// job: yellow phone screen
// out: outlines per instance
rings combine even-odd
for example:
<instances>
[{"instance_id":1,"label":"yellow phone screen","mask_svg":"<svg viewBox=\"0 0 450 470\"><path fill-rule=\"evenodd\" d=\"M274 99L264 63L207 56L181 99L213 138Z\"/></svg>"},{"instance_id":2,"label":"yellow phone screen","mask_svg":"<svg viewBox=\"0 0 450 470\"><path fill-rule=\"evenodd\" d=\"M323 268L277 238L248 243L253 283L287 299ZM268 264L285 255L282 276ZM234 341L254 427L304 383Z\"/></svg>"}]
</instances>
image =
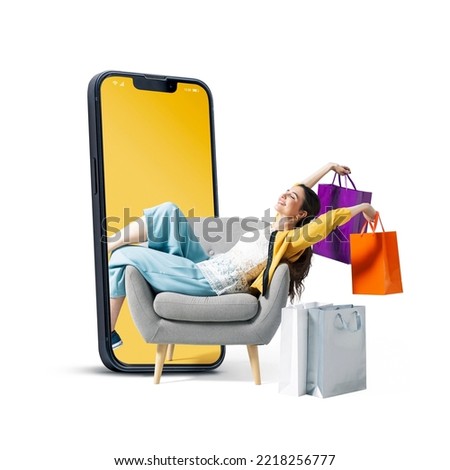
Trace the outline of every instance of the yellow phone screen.
<instances>
[{"instance_id":1,"label":"yellow phone screen","mask_svg":"<svg viewBox=\"0 0 450 470\"><path fill-rule=\"evenodd\" d=\"M201 84L177 82L175 91L169 92L136 88L133 77L112 75L103 80L100 87L101 121L103 144L103 158L107 235L111 236L134 220L142 216L144 209L169 201L176 203L186 216L206 217L215 215L215 195L209 96ZM135 326L125 300L115 328L122 338L123 345L113 350L117 359L126 364L153 364L157 346L146 343ZM176 345L172 364L213 364L220 355L220 346L206 346Z\"/></svg>"}]
</instances>

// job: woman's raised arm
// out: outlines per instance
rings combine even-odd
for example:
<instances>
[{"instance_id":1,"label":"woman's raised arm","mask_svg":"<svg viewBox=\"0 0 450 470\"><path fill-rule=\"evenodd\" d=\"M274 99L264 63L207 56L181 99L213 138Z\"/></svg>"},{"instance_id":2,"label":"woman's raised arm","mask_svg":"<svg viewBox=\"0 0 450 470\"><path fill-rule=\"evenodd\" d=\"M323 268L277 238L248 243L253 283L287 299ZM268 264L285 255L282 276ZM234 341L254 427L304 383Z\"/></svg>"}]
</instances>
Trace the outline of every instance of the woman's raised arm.
<instances>
[{"instance_id":1,"label":"woman's raised arm","mask_svg":"<svg viewBox=\"0 0 450 470\"><path fill-rule=\"evenodd\" d=\"M325 165L314 173L299 183L299 184L303 184L308 187L311 188L321 180L326 174L332 170L341 175L346 175L351 172L349 167L330 162Z\"/></svg>"},{"instance_id":2,"label":"woman's raised arm","mask_svg":"<svg viewBox=\"0 0 450 470\"><path fill-rule=\"evenodd\" d=\"M349 209L352 217L362 212L366 220L370 222L374 222L377 212L370 203L362 203L357 205L348 208Z\"/></svg>"}]
</instances>

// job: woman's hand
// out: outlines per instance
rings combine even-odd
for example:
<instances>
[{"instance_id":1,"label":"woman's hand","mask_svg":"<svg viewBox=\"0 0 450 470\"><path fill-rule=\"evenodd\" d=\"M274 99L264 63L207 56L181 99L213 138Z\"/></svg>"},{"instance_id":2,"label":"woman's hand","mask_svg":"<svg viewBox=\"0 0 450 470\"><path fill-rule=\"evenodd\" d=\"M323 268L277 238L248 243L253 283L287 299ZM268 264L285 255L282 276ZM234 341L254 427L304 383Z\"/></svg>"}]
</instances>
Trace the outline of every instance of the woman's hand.
<instances>
[{"instance_id":1,"label":"woman's hand","mask_svg":"<svg viewBox=\"0 0 450 470\"><path fill-rule=\"evenodd\" d=\"M375 218L377 214L377 212L369 203L367 208L363 210L363 215L366 220L371 223L375 221Z\"/></svg>"},{"instance_id":2,"label":"woman's hand","mask_svg":"<svg viewBox=\"0 0 450 470\"><path fill-rule=\"evenodd\" d=\"M333 164L332 169L334 171L339 175L344 176L351 173L351 171L349 167L347 166L337 164Z\"/></svg>"}]
</instances>

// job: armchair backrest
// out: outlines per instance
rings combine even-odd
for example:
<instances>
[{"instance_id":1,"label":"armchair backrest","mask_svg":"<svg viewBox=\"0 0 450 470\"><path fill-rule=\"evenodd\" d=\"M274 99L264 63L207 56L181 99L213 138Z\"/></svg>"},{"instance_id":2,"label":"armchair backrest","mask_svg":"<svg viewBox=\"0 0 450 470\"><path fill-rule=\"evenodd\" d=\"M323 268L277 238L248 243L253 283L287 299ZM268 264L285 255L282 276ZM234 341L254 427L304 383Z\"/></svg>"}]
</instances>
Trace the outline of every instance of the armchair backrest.
<instances>
[{"instance_id":1,"label":"armchair backrest","mask_svg":"<svg viewBox=\"0 0 450 470\"><path fill-rule=\"evenodd\" d=\"M240 218L236 217L209 217L205 218L192 218L188 219L192 227L195 234L199 239L206 252L211 256L215 254L226 252L239 241L242 236L247 233L269 228L269 223L255 217Z\"/></svg>"}]
</instances>

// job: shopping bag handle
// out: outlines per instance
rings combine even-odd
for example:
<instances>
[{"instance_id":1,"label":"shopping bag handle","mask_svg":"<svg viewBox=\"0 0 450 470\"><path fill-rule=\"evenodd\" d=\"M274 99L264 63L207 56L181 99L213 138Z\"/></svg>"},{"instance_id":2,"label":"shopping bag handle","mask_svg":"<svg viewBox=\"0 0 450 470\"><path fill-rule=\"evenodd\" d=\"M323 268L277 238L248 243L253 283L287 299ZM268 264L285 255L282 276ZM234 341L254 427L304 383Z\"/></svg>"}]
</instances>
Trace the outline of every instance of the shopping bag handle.
<instances>
[{"instance_id":1,"label":"shopping bag handle","mask_svg":"<svg viewBox=\"0 0 450 470\"><path fill-rule=\"evenodd\" d=\"M376 212L373 223L366 220L366 221L363 226L360 233L361 233L361 235L365 233L368 226L369 224L373 232L375 232L379 221L383 232L385 232L385 230L378 212Z\"/></svg>"},{"instance_id":2,"label":"shopping bag handle","mask_svg":"<svg viewBox=\"0 0 450 470\"><path fill-rule=\"evenodd\" d=\"M362 326L361 316L357 310L355 310L352 312L355 317L356 321L356 328L351 328L350 326L350 322L345 322L345 321L340 313L337 313L335 318L334 325L336 329L349 331L350 332L356 332L360 330L361 330ZM339 322L335 321L338 320Z\"/></svg>"},{"instance_id":3,"label":"shopping bag handle","mask_svg":"<svg viewBox=\"0 0 450 470\"><path fill-rule=\"evenodd\" d=\"M356 190L356 187L353 181L350 177L349 175L344 175L345 181L345 188L348 189L347 186L347 179L349 180L352 185L354 190ZM340 175L337 173L335 173L332 182L333 185L334 183L337 175L338 177L338 182L340 187L342 187L341 179L341 175Z\"/></svg>"}]
</instances>

